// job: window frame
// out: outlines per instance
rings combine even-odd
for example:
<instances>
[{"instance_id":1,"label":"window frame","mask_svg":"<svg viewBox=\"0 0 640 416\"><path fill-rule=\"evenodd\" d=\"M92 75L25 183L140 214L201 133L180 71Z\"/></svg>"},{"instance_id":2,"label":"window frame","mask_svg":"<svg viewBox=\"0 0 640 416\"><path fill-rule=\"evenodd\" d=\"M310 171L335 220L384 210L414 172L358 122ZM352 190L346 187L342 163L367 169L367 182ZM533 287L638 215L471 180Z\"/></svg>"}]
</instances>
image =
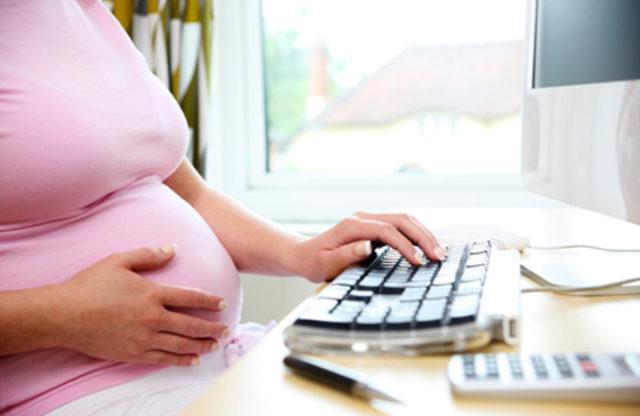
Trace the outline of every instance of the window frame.
<instances>
[{"instance_id":1,"label":"window frame","mask_svg":"<svg viewBox=\"0 0 640 416\"><path fill-rule=\"evenodd\" d=\"M213 84L213 136L209 145L207 180L251 208L275 220L291 222L334 221L357 210L386 211L402 207L435 206L547 206L542 198L528 193L522 187L519 175L447 175L427 176L420 174L412 174L353 177L335 175L267 173L266 109L265 105L262 16L261 0L222 0L216 3L216 21L214 47Z\"/></svg>"}]
</instances>

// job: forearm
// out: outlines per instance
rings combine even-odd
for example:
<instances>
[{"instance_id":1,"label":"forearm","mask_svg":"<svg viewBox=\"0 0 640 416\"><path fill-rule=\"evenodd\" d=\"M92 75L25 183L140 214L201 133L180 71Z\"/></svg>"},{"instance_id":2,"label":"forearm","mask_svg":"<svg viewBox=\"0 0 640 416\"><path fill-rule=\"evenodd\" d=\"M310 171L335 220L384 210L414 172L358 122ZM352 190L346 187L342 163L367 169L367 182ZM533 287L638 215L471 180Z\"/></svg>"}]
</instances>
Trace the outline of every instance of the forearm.
<instances>
[{"instance_id":1,"label":"forearm","mask_svg":"<svg viewBox=\"0 0 640 416\"><path fill-rule=\"evenodd\" d=\"M288 275L300 274L299 264L300 260L294 251L300 241L305 240L304 236L287 232L274 223L253 213L231 198L208 187L195 197L192 204L212 229L230 254L237 266L242 271L267 274Z\"/></svg>"},{"instance_id":2,"label":"forearm","mask_svg":"<svg viewBox=\"0 0 640 416\"><path fill-rule=\"evenodd\" d=\"M289 274L303 276L314 282L319 282L332 278L351 264L365 260L372 252L372 241L380 241L396 249L414 266L423 265L427 262L425 255L432 261L443 261L447 254L437 240L418 220L408 214L383 214L357 213L335 225L319 236L308 238L285 231L273 223L254 214L230 198L208 186L186 158L164 182L169 187L198 211L226 248L240 270L271 274ZM414 245L420 246L418 251Z\"/></svg>"},{"instance_id":3,"label":"forearm","mask_svg":"<svg viewBox=\"0 0 640 416\"><path fill-rule=\"evenodd\" d=\"M209 187L189 162L185 159L171 176L163 182L195 209L207 223L230 254L239 270L266 274L297 275L301 273L301 258L293 252L306 237L284 231L281 227L253 213L231 198Z\"/></svg>"},{"instance_id":4,"label":"forearm","mask_svg":"<svg viewBox=\"0 0 640 416\"><path fill-rule=\"evenodd\" d=\"M56 305L62 305L65 301L57 295L58 291L57 286L46 286L38 288L14 291L0 292L0 356L59 346L59 340L57 335L59 331L59 316Z\"/></svg>"}]
</instances>

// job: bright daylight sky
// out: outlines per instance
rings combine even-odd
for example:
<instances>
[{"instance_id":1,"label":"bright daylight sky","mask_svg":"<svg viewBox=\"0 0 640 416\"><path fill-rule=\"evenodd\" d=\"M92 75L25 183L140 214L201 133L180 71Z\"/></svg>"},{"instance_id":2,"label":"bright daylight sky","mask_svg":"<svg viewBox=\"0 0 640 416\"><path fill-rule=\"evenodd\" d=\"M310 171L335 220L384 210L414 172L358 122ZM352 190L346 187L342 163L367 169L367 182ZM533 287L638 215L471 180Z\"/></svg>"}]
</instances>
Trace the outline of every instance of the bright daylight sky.
<instances>
[{"instance_id":1,"label":"bright daylight sky","mask_svg":"<svg viewBox=\"0 0 640 416\"><path fill-rule=\"evenodd\" d=\"M342 84L354 84L363 75L378 68L406 47L418 45L439 44L480 43L492 41L523 39L526 1L520 0L263 0L263 11L267 25L267 32L290 29L298 30L302 34L300 47L308 47L318 39L324 39L334 60L349 62L337 81Z\"/></svg>"}]
</instances>

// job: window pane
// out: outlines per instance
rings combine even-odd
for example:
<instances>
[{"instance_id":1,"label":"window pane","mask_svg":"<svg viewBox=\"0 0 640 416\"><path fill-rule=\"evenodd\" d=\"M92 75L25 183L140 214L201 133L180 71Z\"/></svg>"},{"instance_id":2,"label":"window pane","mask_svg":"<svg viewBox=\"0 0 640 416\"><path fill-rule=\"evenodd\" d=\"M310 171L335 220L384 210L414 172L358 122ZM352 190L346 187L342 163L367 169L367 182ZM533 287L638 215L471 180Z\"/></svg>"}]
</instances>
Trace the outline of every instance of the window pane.
<instances>
[{"instance_id":1,"label":"window pane","mask_svg":"<svg viewBox=\"0 0 640 416\"><path fill-rule=\"evenodd\" d=\"M301 172L350 175L376 175L409 172L431 174L515 174L519 172L520 110L523 85L523 42L526 0L441 0L437 1L393 0L368 1L360 0L263 0L264 45L269 161L270 172Z\"/></svg>"}]
</instances>

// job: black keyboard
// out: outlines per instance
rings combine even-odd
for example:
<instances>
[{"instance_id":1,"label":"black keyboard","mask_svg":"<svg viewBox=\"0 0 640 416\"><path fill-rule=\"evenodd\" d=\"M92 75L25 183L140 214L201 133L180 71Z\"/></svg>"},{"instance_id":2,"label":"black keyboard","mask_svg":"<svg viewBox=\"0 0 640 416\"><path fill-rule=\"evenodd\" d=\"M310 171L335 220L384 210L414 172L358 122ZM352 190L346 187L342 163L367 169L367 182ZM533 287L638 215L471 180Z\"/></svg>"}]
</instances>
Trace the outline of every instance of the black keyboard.
<instances>
[{"instance_id":1,"label":"black keyboard","mask_svg":"<svg viewBox=\"0 0 640 416\"><path fill-rule=\"evenodd\" d=\"M387 247L380 250L375 260L368 266L357 266L349 268L322 290L296 321L294 325L328 329L366 331L385 331L419 329L474 322L478 312L491 251L491 243L482 241L466 245L449 246L447 260L440 262L431 262L419 267L413 266L394 249Z\"/></svg>"}]
</instances>

